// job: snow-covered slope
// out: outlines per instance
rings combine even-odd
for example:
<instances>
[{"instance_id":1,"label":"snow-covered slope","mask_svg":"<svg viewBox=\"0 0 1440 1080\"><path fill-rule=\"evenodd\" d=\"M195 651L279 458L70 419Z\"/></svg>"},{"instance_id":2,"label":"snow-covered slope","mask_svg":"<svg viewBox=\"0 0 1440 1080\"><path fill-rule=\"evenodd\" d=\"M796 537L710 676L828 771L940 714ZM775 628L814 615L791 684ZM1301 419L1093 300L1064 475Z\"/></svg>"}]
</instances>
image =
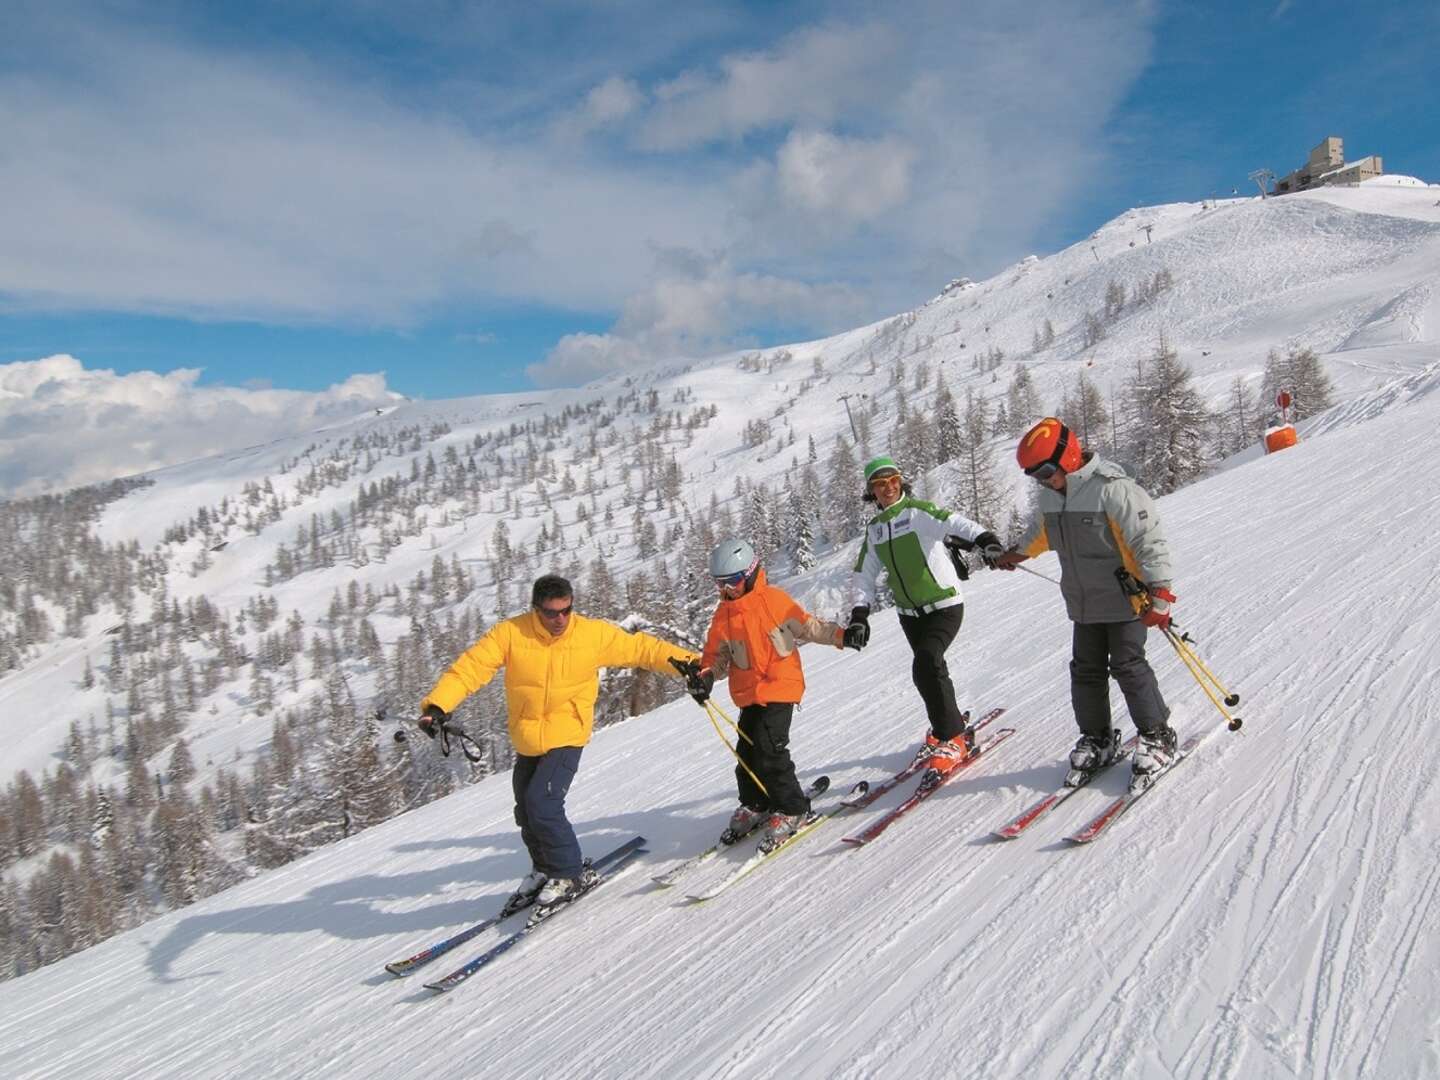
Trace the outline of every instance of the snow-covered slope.
<instances>
[{"instance_id":1,"label":"snow-covered slope","mask_svg":"<svg viewBox=\"0 0 1440 1080\"><path fill-rule=\"evenodd\" d=\"M469 1076L1411 1077L1440 1075L1434 988L1440 957L1440 740L1440 570L1432 541L1440 494L1432 462L1440 409L1434 371L1420 384L1287 451L1214 476L1161 502L1177 563L1178 615L1217 674L1242 695L1243 733L1220 731L1096 846L1069 850L1058 838L1122 782L1113 775L1013 845L989 840L988 830L1056 780L1073 735L1066 693L1067 626L1054 587L1028 574L978 574L951 664L964 698L978 707L1003 702L1018 732L999 752L870 846L856 851L836 843L847 827L835 821L708 906L690 909L648 883L648 874L708 841L732 802L731 762L697 709L683 701L599 734L587 753L569 804L589 853L639 831L651 841L644 863L444 999L382 973L381 964L492 909L523 870L506 777L498 777L0 987L0 1059L13 1077ZM886 613L865 653L806 650L810 693L796 723L793 751L804 775L826 770L840 788L902 762L922 728L902 634ZM1156 635L1150 649L1182 730L1209 728L1219 717Z\"/></svg>"}]
</instances>

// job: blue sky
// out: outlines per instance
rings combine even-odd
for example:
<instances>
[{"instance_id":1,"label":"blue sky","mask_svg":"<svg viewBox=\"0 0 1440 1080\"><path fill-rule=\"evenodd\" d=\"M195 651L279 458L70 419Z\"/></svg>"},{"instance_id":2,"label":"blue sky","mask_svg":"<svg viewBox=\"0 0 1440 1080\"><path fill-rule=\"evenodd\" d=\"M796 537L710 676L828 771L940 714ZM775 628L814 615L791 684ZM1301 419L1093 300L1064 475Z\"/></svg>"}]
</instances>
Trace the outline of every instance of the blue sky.
<instances>
[{"instance_id":1,"label":"blue sky","mask_svg":"<svg viewBox=\"0 0 1440 1080\"><path fill-rule=\"evenodd\" d=\"M118 374L201 369L190 385L325 390L358 373L383 372L390 391L429 399L579 382L615 368L836 332L921 303L955 276L984 277L1022 256L1063 248L1128 207L1255 190L1245 176L1259 166L1286 173L1326 134L1343 136L1349 156L1382 153L1389 170L1440 182L1440 100L1432 70L1440 47L1440 5L1416 4L1119 2L661 3L648 0L512 4L427 0L219 3L8 0L0 63L0 367L62 353Z\"/></svg>"}]
</instances>

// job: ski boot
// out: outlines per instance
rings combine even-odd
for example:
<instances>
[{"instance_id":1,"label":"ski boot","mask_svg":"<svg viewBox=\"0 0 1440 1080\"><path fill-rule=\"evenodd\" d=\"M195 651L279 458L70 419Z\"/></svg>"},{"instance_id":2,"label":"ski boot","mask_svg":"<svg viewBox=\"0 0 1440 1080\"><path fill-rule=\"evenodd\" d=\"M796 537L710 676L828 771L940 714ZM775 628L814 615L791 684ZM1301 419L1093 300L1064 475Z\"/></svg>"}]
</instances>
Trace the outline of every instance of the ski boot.
<instances>
[{"instance_id":1,"label":"ski boot","mask_svg":"<svg viewBox=\"0 0 1440 1080\"><path fill-rule=\"evenodd\" d=\"M1070 770L1063 783L1068 787L1082 787L1100 770L1114 761L1120 744L1120 733L1118 729L1111 728L1108 738L1083 733L1070 753Z\"/></svg>"},{"instance_id":2,"label":"ski boot","mask_svg":"<svg viewBox=\"0 0 1440 1080\"><path fill-rule=\"evenodd\" d=\"M518 886L508 899L502 909L502 918L535 902L537 896L548 881L547 876L537 870L533 870L521 880Z\"/></svg>"},{"instance_id":3,"label":"ski boot","mask_svg":"<svg viewBox=\"0 0 1440 1080\"><path fill-rule=\"evenodd\" d=\"M1177 742L1176 732L1167 725L1156 732L1140 733L1132 762L1131 791L1142 790L1172 763L1175 757Z\"/></svg>"},{"instance_id":4,"label":"ski boot","mask_svg":"<svg viewBox=\"0 0 1440 1080\"><path fill-rule=\"evenodd\" d=\"M722 845L733 845L768 820L768 812L752 809L742 803L732 814L726 827L720 836L719 841Z\"/></svg>"}]
</instances>

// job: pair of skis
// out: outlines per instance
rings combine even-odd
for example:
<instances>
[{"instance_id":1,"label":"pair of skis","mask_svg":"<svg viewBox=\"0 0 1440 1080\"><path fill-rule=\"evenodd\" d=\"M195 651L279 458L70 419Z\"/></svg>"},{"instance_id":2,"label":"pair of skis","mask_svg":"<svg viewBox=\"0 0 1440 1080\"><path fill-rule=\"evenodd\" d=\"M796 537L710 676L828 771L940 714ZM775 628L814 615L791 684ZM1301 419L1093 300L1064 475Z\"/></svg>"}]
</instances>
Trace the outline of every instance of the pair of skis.
<instances>
[{"instance_id":1,"label":"pair of skis","mask_svg":"<svg viewBox=\"0 0 1440 1080\"><path fill-rule=\"evenodd\" d=\"M1131 789L1107 803L1105 807L1076 831L1064 837L1070 843L1085 844L1096 840L1156 784L1160 778L1172 770L1195 750L1204 739L1204 734L1190 735L1178 748L1174 757L1164 769L1150 774L1140 783L1132 782ZM1130 759L1138 742L1138 737L1133 737L1122 745L1113 760L1090 774L1081 783L1063 785L1031 805L1010 821L994 830L995 837L1007 840L1016 839L1076 792L1086 786L1097 776L1116 765Z\"/></svg>"},{"instance_id":2,"label":"pair of skis","mask_svg":"<svg viewBox=\"0 0 1440 1080\"><path fill-rule=\"evenodd\" d=\"M431 945L404 959L386 963L385 970L398 976L406 975L498 925L521 910L530 909L531 915L524 925L449 974L424 984L426 988L439 992L448 991L521 943L526 937L615 876L637 857L646 853L644 836L636 836L603 855L591 864L600 876L582 892L555 904L537 908L530 899L512 905L508 902L496 915Z\"/></svg>"},{"instance_id":3,"label":"pair of skis","mask_svg":"<svg viewBox=\"0 0 1440 1080\"><path fill-rule=\"evenodd\" d=\"M1007 726L981 738L978 733L1005 712L1004 706L984 713L972 727L976 734L976 743L968 756L944 773L928 767L926 758L918 758L890 779L874 786L862 783L842 803L843 808L858 809L869 805L917 772L921 772L921 779L908 797L856 834L842 838L842 842L855 846L862 846L874 840L898 820L908 814L942 787L970 768L1016 732Z\"/></svg>"},{"instance_id":4,"label":"pair of skis","mask_svg":"<svg viewBox=\"0 0 1440 1080\"><path fill-rule=\"evenodd\" d=\"M911 796L855 836L843 837L842 842L858 846L870 842L955 776L1014 733L1013 729L1005 728L980 741L969 757L948 773L943 774L927 769L927 759L919 756L892 776L874 784L862 780L839 802L824 810L813 812L795 833L770 850L757 850L706 889L686 894L693 903L702 903L714 898L757 868L816 830L832 817L867 806L923 770L921 781ZM662 887L673 886L694 869L710 860L730 846L717 841L714 845L655 876L653 880ZM983 714L973 727L977 731L991 723L1004 712L1004 707ZM820 777L806 794L812 797L828 790L829 778Z\"/></svg>"}]
</instances>

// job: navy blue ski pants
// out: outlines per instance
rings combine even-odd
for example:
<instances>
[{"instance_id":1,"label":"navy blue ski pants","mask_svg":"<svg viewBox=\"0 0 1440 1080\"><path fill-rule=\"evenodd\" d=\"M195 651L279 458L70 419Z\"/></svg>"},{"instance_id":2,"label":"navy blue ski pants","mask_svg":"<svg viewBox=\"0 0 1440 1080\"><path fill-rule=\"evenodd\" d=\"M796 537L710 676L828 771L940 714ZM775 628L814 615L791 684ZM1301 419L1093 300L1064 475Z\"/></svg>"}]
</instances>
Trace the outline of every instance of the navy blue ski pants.
<instances>
[{"instance_id":1,"label":"navy blue ski pants","mask_svg":"<svg viewBox=\"0 0 1440 1080\"><path fill-rule=\"evenodd\" d=\"M575 833L565 814L565 799L577 771L583 747L559 747L539 756L517 755L512 772L512 782L515 800L515 818L535 869L548 876L573 879L579 876L583 868L581 849Z\"/></svg>"}]
</instances>

